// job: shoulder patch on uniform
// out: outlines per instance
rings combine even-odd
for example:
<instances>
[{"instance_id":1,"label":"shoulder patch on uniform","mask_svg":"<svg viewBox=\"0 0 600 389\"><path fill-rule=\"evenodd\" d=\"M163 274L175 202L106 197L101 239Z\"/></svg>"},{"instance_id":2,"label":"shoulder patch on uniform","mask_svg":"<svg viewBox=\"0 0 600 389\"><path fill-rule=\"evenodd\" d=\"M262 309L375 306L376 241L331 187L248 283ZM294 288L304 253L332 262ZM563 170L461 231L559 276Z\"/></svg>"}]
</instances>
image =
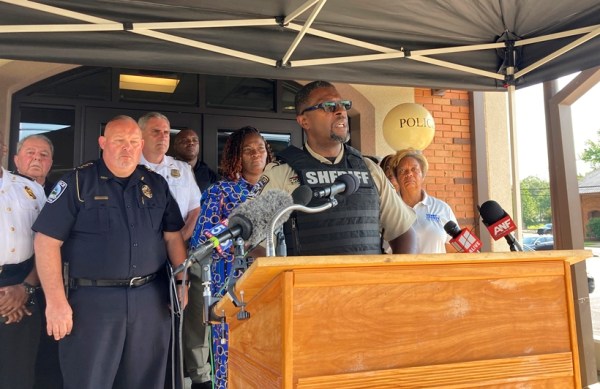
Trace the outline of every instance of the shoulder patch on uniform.
<instances>
[{"instance_id":1,"label":"shoulder patch on uniform","mask_svg":"<svg viewBox=\"0 0 600 389\"><path fill-rule=\"evenodd\" d=\"M269 177L265 175L262 175L256 183L262 187L264 187L270 181Z\"/></svg>"},{"instance_id":2,"label":"shoulder patch on uniform","mask_svg":"<svg viewBox=\"0 0 600 389\"><path fill-rule=\"evenodd\" d=\"M61 180L55 185L55 186L51 192L47 199L47 203L52 203L56 201L65 191L67 187L67 183Z\"/></svg>"}]
</instances>

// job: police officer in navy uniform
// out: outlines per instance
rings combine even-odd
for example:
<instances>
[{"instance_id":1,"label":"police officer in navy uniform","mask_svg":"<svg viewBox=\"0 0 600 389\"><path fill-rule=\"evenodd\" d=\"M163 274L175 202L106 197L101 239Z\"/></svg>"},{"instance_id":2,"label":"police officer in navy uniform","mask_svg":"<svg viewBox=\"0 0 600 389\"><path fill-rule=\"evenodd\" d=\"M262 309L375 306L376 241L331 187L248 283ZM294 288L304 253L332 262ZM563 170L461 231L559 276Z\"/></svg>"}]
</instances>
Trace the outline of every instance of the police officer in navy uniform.
<instances>
[{"instance_id":1,"label":"police officer in navy uniform","mask_svg":"<svg viewBox=\"0 0 600 389\"><path fill-rule=\"evenodd\" d=\"M362 254L379 254L383 251L381 238L388 241L394 253L414 253L416 249L415 235L412 226L416 218L414 211L404 203L396 193L380 167L370 159L362 157L359 151L345 144L350 138L347 112L352 106L351 101L343 99L335 87L327 81L314 81L303 87L295 96L296 119L305 132L307 140L303 150L291 146L278 155L279 161L266 167L265 172L259 181L259 191L279 189L292 193L299 185L307 185L314 189L320 189L330 186L340 174L353 174L359 178L360 186L356 193L345 197L338 196L340 204L324 212L313 214L296 212L285 225L286 242L289 255ZM308 206L318 206L327 199L313 199Z\"/></svg>"},{"instance_id":2,"label":"police officer in navy uniform","mask_svg":"<svg viewBox=\"0 0 600 389\"><path fill-rule=\"evenodd\" d=\"M81 389L90 388L162 388L164 381L170 326L168 287L164 270L168 260L172 266L179 266L187 256L180 230L184 224L179 209L163 177L138 164L143 146L141 131L133 118L120 115L107 123L104 135L99 137L99 144L103 152L101 159L84 165L67 174L57 183L33 228L37 233L35 238L36 262L47 301L46 313L48 334L58 340L61 369L65 388ZM179 283L177 290L179 302L185 302L188 289ZM67 276L68 296L65 292L63 272Z\"/></svg>"}]
</instances>

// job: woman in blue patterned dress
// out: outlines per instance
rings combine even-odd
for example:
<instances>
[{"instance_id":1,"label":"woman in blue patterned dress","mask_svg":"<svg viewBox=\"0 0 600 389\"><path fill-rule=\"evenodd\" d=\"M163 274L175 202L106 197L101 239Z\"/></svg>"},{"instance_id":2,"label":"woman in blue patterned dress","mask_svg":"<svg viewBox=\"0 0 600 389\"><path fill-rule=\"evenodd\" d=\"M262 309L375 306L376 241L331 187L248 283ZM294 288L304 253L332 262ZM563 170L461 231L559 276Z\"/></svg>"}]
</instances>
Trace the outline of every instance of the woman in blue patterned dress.
<instances>
[{"instance_id":1,"label":"woman in blue patterned dress","mask_svg":"<svg viewBox=\"0 0 600 389\"><path fill-rule=\"evenodd\" d=\"M190 248L195 249L207 240L207 232L220 223L227 219L234 208L246 200L262 174L266 164L273 160L273 156L269 146L258 130L249 126L240 129L231 134L225 144L220 164L220 172L224 179L213 184L203 193L201 212L190 241ZM227 388L228 329L226 325L217 324L212 326L213 375L214 383L214 388ZM228 277L238 278L242 273L231 275L233 260L233 248L231 247L220 253L215 249L212 254L212 283L211 287L213 296L222 297L226 292Z\"/></svg>"}]
</instances>

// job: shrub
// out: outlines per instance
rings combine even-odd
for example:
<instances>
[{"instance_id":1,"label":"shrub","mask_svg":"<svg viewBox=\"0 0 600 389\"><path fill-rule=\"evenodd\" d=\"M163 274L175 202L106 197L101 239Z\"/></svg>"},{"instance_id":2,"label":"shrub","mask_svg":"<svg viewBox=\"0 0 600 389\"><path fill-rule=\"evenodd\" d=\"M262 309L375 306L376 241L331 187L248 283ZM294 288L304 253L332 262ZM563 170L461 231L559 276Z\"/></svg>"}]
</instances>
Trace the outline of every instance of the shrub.
<instances>
[{"instance_id":1,"label":"shrub","mask_svg":"<svg viewBox=\"0 0 600 389\"><path fill-rule=\"evenodd\" d=\"M587 226L587 235L591 238L596 239L600 238L600 218L591 218L588 223Z\"/></svg>"}]
</instances>

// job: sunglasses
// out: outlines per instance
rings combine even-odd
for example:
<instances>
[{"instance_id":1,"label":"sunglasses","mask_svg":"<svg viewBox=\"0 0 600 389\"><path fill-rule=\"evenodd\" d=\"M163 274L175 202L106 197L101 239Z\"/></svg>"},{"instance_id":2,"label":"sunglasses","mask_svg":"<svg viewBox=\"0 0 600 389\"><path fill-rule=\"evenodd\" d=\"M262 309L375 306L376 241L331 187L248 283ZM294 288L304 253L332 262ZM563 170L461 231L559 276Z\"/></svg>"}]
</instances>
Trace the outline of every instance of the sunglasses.
<instances>
[{"instance_id":1,"label":"sunglasses","mask_svg":"<svg viewBox=\"0 0 600 389\"><path fill-rule=\"evenodd\" d=\"M347 111L347 110L351 109L352 105L352 101L348 100L342 100L337 102L335 101L328 101L320 103L316 105L305 108L300 114L302 115L306 112L313 111L319 109L321 109L326 112L331 113L337 111L338 107L340 107Z\"/></svg>"}]
</instances>

